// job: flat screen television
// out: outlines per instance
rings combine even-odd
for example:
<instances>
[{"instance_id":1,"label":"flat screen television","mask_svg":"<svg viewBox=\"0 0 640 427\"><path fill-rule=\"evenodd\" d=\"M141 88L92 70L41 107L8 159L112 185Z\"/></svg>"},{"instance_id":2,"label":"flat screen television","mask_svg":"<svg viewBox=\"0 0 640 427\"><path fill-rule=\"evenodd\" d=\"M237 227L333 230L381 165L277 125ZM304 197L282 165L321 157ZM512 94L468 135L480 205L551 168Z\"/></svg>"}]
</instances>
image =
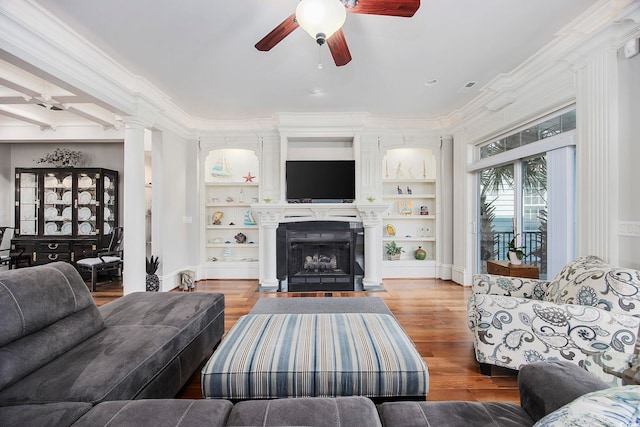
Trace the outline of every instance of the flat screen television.
<instances>
[{"instance_id":1,"label":"flat screen television","mask_svg":"<svg viewBox=\"0 0 640 427\"><path fill-rule=\"evenodd\" d=\"M286 162L286 196L288 202L311 203L335 203L352 202L355 198L355 161L351 160L291 160Z\"/></svg>"}]
</instances>

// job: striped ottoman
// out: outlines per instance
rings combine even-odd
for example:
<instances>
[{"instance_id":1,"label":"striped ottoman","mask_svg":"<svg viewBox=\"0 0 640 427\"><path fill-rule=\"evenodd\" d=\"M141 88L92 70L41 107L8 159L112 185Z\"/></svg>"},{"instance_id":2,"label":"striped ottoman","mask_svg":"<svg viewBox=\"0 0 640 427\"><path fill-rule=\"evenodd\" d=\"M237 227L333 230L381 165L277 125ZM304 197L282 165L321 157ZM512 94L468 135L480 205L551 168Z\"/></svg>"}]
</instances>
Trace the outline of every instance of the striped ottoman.
<instances>
[{"instance_id":1,"label":"striped ottoman","mask_svg":"<svg viewBox=\"0 0 640 427\"><path fill-rule=\"evenodd\" d=\"M387 397L407 396L424 398L428 391L428 370L413 344L392 315L372 313L325 313L321 314L250 314L242 317L229 332L202 370L202 389L204 398L247 399L350 396Z\"/></svg>"}]
</instances>

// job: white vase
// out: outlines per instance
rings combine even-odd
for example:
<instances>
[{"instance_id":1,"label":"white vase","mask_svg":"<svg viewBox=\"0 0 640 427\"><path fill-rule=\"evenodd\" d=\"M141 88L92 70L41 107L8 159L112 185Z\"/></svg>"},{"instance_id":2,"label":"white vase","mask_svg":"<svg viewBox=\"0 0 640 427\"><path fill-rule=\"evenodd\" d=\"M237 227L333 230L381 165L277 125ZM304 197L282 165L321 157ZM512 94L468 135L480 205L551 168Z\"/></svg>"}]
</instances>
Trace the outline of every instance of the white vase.
<instances>
[{"instance_id":1,"label":"white vase","mask_svg":"<svg viewBox=\"0 0 640 427\"><path fill-rule=\"evenodd\" d=\"M522 263L522 262L518 257L516 253L517 252L511 252L511 250L508 254L509 262L514 265L521 265Z\"/></svg>"}]
</instances>

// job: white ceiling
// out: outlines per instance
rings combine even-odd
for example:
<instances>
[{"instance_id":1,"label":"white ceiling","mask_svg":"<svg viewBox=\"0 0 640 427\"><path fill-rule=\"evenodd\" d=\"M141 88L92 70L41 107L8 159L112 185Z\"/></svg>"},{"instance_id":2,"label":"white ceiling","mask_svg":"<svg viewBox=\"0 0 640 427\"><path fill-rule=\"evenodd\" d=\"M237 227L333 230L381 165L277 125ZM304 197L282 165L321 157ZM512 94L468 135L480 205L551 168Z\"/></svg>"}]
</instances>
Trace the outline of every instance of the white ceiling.
<instances>
[{"instance_id":1,"label":"white ceiling","mask_svg":"<svg viewBox=\"0 0 640 427\"><path fill-rule=\"evenodd\" d=\"M255 50L254 44L294 11L298 0L243 0L239 1L203 0L119 0L97 1L75 0L34 0L133 73L141 75L170 97L175 104L191 116L207 119L236 119L269 117L278 112L366 112L378 117L431 119L446 116L470 102L489 81L501 73L508 73L552 40L562 28L598 1L590 0L425 0L413 18L348 14L343 30L353 58L346 66L336 67L326 46L320 48L301 28L295 31L269 52ZM8 62L0 62L0 122L21 120L44 127L52 120L88 120L108 126L112 118L106 110L85 102L81 94L66 90L33 76L26 80ZM52 111L34 104L43 103L43 94L62 106L63 111ZM471 81L478 82L470 91L461 91L464 85ZM424 84L435 78L439 82L431 87ZM324 67L318 69L319 57Z\"/></svg>"}]
</instances>

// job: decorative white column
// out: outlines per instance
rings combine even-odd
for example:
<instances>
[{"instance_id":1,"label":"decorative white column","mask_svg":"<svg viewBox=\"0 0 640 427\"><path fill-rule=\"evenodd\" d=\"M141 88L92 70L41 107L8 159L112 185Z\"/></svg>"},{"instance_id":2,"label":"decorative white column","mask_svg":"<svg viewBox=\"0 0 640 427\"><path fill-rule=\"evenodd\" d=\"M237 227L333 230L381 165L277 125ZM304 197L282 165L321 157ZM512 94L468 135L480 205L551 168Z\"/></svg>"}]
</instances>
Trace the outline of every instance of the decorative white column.
<instances>
[{"instance_id":1,"label":"decorative white column","mask_svg":"<svg viewBox=\"0 0 640 427\"><path fill-rule=\"evenodd\" d=\"M125 123L124 154L123 216L124 238L124 247L125 267L123 273L124 294L146 290L145 281L146 276L145 259L146 253L145 220L144 143L144 126L136 120L128 119Z\"/></svg>"},{"instance_id":2,"label":"decorative white column","mask_svg":"<svg viewBox=\"0 0 640 427\"><path fill-rule=\"evenodd\" d=\"M576 178L578 185L576 210L577 222L576 242L577 246L576 256L596 255L613 264L617 264L618 254L617 233L615 227L619 209L618 190L618 97L617 76L618 72L616 50L604 42L601 51L585 59L582 64L577 65L576 96L577 144L576 155Z\"/></svg>"},{"instance_id":3,"label":"decorative white column","mask_svg":"<svg viewBox=\"0 0 640 427\"><path fill-rule=\"evenodd\" d=\"M252 211L258 215L259 231L259 240L260 244L259 251L259 284L264 288L272 288L274 289L278 287L276 248L277 238L276 233L279 223L281 209L267 204L261 204L259 205L252 205Z\"/></svg>"},{"instance_id":4,"label":"decorative white column","mask_svg":"<svg viewBox=\"0 0 640 427\"><path fill-rule=\"evenodd\" d=\"M453 190L453 172L454 168L453 159L453 145L454 141L452 136L441 136L440 159L440 178L438 182L440 187L438 195L439 209L436 213L439 225L440 233L437 237L437 244L439 256L437 259L438 269L438 277L447 280L451 280L452 276L453 254Z\"/></svg>"},{"instance_id":5,"label":"decorative white column","mask_svg":"<svg viewBox=\"0 0 640 427\"><path fill-rule=\"evenodd\" d=\"M360 204L358 208L363 225L364 231L364 242L365 246L364 251L365 264L364 269L363 286L365 291L369 287L381 285L382 279L381 275L382 259L382 218L381 214L388 209L388 205L382 205L380 204L372 205Z\"/></svg>"}]
</instances>

